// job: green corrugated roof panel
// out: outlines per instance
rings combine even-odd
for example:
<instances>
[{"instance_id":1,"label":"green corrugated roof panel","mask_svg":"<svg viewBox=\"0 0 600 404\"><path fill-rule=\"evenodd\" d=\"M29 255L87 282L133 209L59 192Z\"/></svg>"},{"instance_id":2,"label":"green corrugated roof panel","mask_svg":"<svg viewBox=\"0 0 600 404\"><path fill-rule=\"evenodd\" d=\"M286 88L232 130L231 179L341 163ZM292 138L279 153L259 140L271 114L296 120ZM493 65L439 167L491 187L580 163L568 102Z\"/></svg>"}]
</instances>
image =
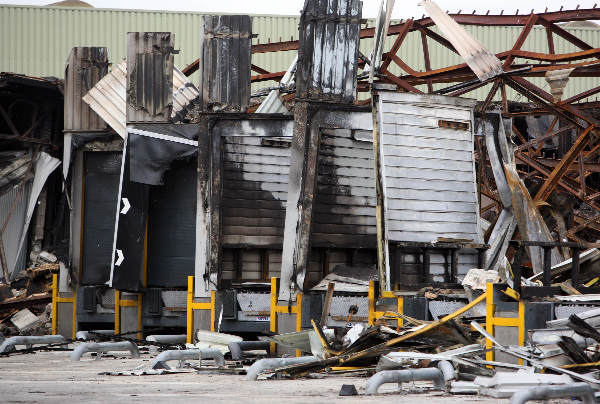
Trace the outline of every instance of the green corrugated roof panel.
<instances>
[{"instance_id":1,"label":"green corrugated roof panel","mask_svg":"<svg viewBox=\"0 0 600 404\"><path fill-rule=\"evenodd\" d=\"M175 65L182 69L199 56L199 29L202 13L81 8L0 5L0 71L14 72L35 76L49 76L64 77L65 60L73 46L107 46L111 63L118 64L126 55L126 33L133 31L172 31L175 35L175 48L181 50L175 57ZM299 17L283 16L253 16L253 32L259 36L252 43L276 42L297 39ZM522 27L498 27L468 26L467 30L494 52L510 49L520 32ZM416 70L424 70L424 64L420 34L413 32L408 36L400 50L400 56ZM293 60L295 51L252 55L252 63L273 72L285 70ZM462 62L459 56L448 51L434 41L428 40L433 69ZM545 29L536 27L521 49L539 52L547 52ZM600 84L599 78L572 78L565 91L565 97L569 96ZM600 30L592 28L569 28L570 32L595 47L600 47ZM577 50L574 46L555 36L556 53ZM368 56L372 47L372 39L361 40L361 51ZM483 99L487 93L485 88L467 95ZM272 81L254 84L253 88L273 85ZM534 79L538 85L548 89L544 79ZM191 79L194 83L198 81L194 74ZM388 49L393 41L389 38ZM510 93L514 99L520 98Z\"/></svg>"}]
</instances>

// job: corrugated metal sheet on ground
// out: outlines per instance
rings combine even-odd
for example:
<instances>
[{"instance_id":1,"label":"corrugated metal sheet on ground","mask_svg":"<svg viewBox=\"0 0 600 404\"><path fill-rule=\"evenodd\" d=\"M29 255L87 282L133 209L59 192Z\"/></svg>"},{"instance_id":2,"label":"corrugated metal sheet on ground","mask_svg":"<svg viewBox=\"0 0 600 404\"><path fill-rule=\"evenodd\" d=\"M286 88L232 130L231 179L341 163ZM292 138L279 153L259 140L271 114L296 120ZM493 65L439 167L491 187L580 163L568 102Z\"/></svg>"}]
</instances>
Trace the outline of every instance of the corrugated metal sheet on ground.
<instances>
[{"instance_id":1,"label":"corrugated metal sheet on ground","mask_svg":"<svg viewBox=\"0 0 600 404\"><path fill-rule=\"evenodd\" d=\"M115 130L121 137L125 137L127 132L126 127L126 87L127 61L122 61L84 96L83 100ZM173 109L171 115L172 118L176 118L179 113L183 111L186 106L197 97L199 93L196 87L175 67L173 73Z\"/></svg>"},{"instance_id":2,"label":"corrugated metal sheet on ground","mask_svg":"<svg viewBox=\"0 0 600 404\"><path fill-rule=\"evenodd\" d=\"M388 92L381 92L377 109L381 127L380 146L383 165L386 227L389 241L406 241L429 242L436 240L440 237L470 239L479 242L478 207L474 170L472 109L475 101L466 99ZM439 120L466 123L469 129L464 130L439 127Z\"/></svg>"},{"instance_id":3,"label":"corrugated metal sheet on ground","mask_svg":"<svg viewBox=\"0 0 600 404\"><path fill-rule=\"evenodd\" d=\"M9 273L22 270L26 267L27 254L28 248L21 248L18 258L16 256L20 239L21 239L24 225L27 208L27 202L30 198L32 181L30 180L23 185L21 192L18 191L18 187L14 187L0 196L0 225L4 224L10 213L11 214L6 227L2 235L2 240L4 247ZM0 263L0 278L4 278ZM16 264L13 269L11 266L16 260ZM14 211L12 208L14 202Z\"/></svg>"},{"instance_id":4,"label":"corrugated metal sheet on ground","mask_svg":"<svg viewBox=\"0 0 600 404\"><path fill-rule=\"evenodd\" d=\"M291 130L288 138L278 138L255 136L223 136L223 198L222 202L223 212L223 243L227 245L245 244L261 246L282 244L288 186L288 178L290 159Z\"/></svg>"},{"instance_id":5,"label":"corrugated metal sheet on ground","mask_svg":"<svg viewBox=\"0 0 600 404\"><path fill-rule=\"evenodd\" d=\"M376 247L376 223L375 216L376 196L374 176L374 158L372 136L365 141L356 140L350 130L323 130L319 150L318 173L314 207L311 240L311 245L335 245L339 247Z\"/></svg>"}]
</instances>

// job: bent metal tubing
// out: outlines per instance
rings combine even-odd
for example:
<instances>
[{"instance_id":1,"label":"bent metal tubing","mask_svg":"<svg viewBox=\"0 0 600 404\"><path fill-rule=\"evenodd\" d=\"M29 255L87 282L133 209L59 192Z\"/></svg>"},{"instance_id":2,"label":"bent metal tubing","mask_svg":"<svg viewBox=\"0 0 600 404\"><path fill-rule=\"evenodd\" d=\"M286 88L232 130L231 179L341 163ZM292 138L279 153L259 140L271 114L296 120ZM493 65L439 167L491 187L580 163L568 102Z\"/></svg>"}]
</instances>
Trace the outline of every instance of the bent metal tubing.
<instances>
[{"instance_id":1,"label":"bent metal tubing","mask_svg":"<svg viewBox=\"0 0 600 404\"><path fill-rule=\"evenodd\" d=\"M119 342L104 342L100 343L90 342L83 343L77 346L71 355L71 361L79 361L82 355L88 352L100 354L113 351L130 351L132 358L140 358L140 353L136 344L130 341L121 341ZM100 355L96 357L99 359Z\"/></svg>"},{"instance_id":2,"label":"bent metal tubing","mask_svg":"<svg viewBox=\"0 0 600 404\"><path fill-rule=\"evenodd\" d=\"M28 348L35 344L55 344L63 342L67 343L63 336L59 335L45 335L43 336L17 336L11 337L5 340L0 346L0 353L9 352L13 350L16 345L24 345Z\"/></svg>"},{"instance_id":3,"label":"bent metal tubing","mask_svg":"<svg viewBox=\"0 0 600 404\"><path fill-rule=\"evenodd\" d=\"M167 363L168 361L175 360L184 361L182 360L196 359L200 360L207 359L213 359L216 365L220 367L225 366L225 361L222 352L216 349L188 349L184 350L172 350L164 351L156 357L151 367L153 369L171 369Z\"/></svg>"},{"instance_id":4,"label":"bent metal tubing","mask_svg":"<svg viewBox=\"0 0 600 404\"><path fill-rule=\"evenodd\" d=\"M228 344L229 349L231 353L233 360L242 360L243 356L242 352L252 350L269 350L270 342L258 341L241 341L239 342L232 342Z\"/></svg>"},{"instance_id":5,"label":"bent metal tubing","mask_svg":"<svg viewBox=\"0 0 600 404\"><path fill-rule=\"evenodd\" d=\"M420 369L390 370L378 372L369 379L365 388L365 394L370 395L377 394L377 390L382 384L389 383L399 383L413 381L425 381L429 380L434 382L434 388L440 390L445 390L444 378L442 372L437 368L424 368Z\"/></svg>"},{"instance_id":6,"label":"bent metal tubing","mask_svg":"<svg viewBox=\"0 0 600 404\"><path fill-rule=\"evenodd\" d=\"M247 370L246 380L257 380L259 374L266 371L270 371L290 365L302 364L319 361L319 359L314 356L303 356L305 357L282 358L269 358L261 359L257 361Z\"/></svg>"},{"instance_id":7,"label":"bent metal tubing","mask_svg":"<svg viewBox=\"0 0 600 404\"><path fill-rule=\"evenodd\" d=\"M535 400L544 400L568 397L577 397L581 398L584 404L592 404L596 403L593 389L586 383L580 382L582 383L575 383L562 385L546 386L540 386L522 390L515 392L510 399L509 404L522 404L528 401Z\"/></svg>"}]
</instances>

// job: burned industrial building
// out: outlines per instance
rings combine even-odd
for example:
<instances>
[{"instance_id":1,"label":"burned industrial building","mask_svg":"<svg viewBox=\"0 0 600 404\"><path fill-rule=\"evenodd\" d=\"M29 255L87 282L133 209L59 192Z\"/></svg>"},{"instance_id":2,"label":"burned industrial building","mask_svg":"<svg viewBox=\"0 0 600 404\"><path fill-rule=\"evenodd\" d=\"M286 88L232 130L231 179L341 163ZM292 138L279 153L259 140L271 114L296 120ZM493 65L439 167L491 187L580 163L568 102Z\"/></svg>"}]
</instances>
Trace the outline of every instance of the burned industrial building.
<instances>
[{"instance_id":1,"label":"burned industrial building","mask_svg":"<svg viewBox=\"0 0 600 404\"><path fill-rule=\"evenodd\" d=\"M226 380L289 379L332 380L340 395L375 395L384 383L434 382L413 398L418 401L435 389L449 394L472 394L515 402L575 396L594 403L600 383L598 372L600 254L598 137L598 30L592 44L574 34L568 23L600 19L597 8L509 14L448 14L430 0L419 3L427 16L392 22L393 0L381 1L376 20L364 19L360 0L306 0L297 23L297 40L263 41L250 15L202 15L197 26L196 57L178 66L180 33L164 30L128 32L119 39L126 45L123 59L115 59L108 44L77 44L66 54L63 78L0 73L0 280L0 361L52 350L64 361L85 362L88 352L99 358L129 351L124 367L102 370L101 377L150 375L171 380L211 372ZM469 27L518 28L516 39L504 50L489 50ZM258 64L257 54L293 53L282 72ZM420 60L403 57L401 50L409 41L416 43ZM543 49L525 48L543 30ZM434 60L441 51L451 54L452 64ZM338 387L343 376L355 384Z\"/></svg>"}]
</instances>

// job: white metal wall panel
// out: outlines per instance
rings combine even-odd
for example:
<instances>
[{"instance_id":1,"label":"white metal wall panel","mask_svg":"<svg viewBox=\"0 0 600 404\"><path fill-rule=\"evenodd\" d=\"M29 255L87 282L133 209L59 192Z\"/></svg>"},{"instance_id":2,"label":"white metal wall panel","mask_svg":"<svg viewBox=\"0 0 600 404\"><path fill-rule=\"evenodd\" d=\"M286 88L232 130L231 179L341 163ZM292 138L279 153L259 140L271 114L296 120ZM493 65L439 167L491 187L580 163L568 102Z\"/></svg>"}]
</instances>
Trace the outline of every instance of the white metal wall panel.
<instances>
[{"instance_id":1,"label":"white metal wall panel","mask_svg":"<svg viewBox=\"0 0 600 404\"><path fill-rule=\"evenodd\" d=\"M0 223L4 223L10 214L6 229L4 230L2 240L4 247L9 274L15 271L20 271L25 268L28 248L21 248L18 259L16 255L23 230L27 208L27 202L30 196L32 181L27 181L23 186L21 192L18 191L18 187L14 187L4 194L0 195ZM1 267L0 263L0 279L3 279ZM12 265L16 260L16 264L13 269ZM14 209L12 208L14 203Z\"/></svg>"},{"instance_id":2,"label":"white metal wall panel","mask_svg":"<svg viewBox=\"0 0 600 404\"><path fill-rule=\"evenodd\" d=\"M439 237L469 239L480 242L473 150L473 125L472 116L473 100L390 92L380 92L379 109L378 114L382 130L380 147L383 165L386 225L389 241L406 241L427 242L436 241ZM468 130L441 128L438 120L468 123Z\"/></svg>"}]
</instances>

